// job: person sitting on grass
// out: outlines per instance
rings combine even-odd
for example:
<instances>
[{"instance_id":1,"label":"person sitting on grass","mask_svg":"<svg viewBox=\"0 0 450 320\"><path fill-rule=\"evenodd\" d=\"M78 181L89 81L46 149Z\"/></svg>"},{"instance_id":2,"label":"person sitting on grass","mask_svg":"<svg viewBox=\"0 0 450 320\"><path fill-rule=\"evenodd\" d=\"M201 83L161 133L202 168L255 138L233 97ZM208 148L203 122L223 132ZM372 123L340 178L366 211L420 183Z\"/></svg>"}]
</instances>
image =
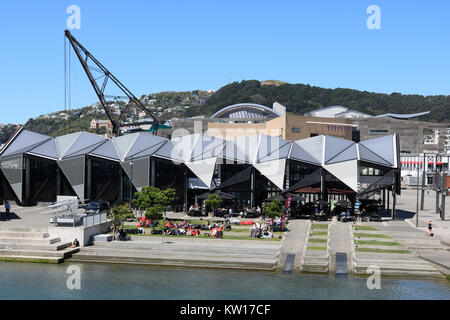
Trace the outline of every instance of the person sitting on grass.
<instances>
[{"instance_id":1,"label":"person sitting on grass","mask_svg":"<svg viewBox=\"0 0 450 320\"><path fill-rule=\"evenodd\" d=\"M217 238L218 238L222 239L223 237L223 229L224 231L223 225L222 225L218 227L217 232Z\"/></svg>"},{"instance_id":2,"label":"person sitting on grass","mask_svg":"<svg viewBox=\"0 0 450 320\"><path fill-rule=\"evenodd\" d=\"M187 232L186 233L187 236L191 236L193 232L191 227L189 227Z\"/></svg>"},{"instance_id":3,"label":"person sitting on grass","mask_svg":"<svg viewBox=\"0 0 450 320\"><path fill-rule=\"evenodd\" d=\"M180 228L179 230L178 228L178 234L179 236L187 234L186 233L186 232L184 228Z\"/></svg>"},{"instance_id":4,"label":"person sitting on grass","mask_svg":"<svg viewBox=\"0 0 450 320\"><path fill-rule=\"evenodd\" d=\"M200 235L200 231L197 229L195 229L192 234L192 236L194 236L195 237Z\"/></svg>"}]
</instances>

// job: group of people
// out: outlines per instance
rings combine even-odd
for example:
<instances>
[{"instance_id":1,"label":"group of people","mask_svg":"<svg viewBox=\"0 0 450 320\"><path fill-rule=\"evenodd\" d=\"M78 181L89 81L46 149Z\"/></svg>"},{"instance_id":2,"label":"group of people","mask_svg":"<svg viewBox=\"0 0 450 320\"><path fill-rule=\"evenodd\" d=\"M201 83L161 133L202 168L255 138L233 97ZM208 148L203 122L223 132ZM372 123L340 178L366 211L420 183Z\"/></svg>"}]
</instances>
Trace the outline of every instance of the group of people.
<instances>
[{"instance_id":1,"label":"group of people","mask_svg":"<svg viewBox=\"0 0 450 320\"><path fill-rule=\"evenodd\" d=\"M187 222L186 221L176 224L170 221L169 221L165 224L164 231L164 235L193 236L195 237L200 235L200 232L198 228L195 228Z\"/></svg>"},{"instance_id":2,"label":"group of people","mask_svg":"<svg viewBox=\"0 0 450 320\"><path fill-rule=\"evenodd\" d=\"M262 224L256 223L252 225L251 230L250 237L253 238L273 238L273 234L270 230L269 228L269 224L266 223Z\"/></svg>"},{"instance_id":3,"label":"group of people","mask_svg":"<svg viewBox=\"0 0 450 320\"><path fill-rule=\"evenodd\" d=\"M201 206L197 203L194 204L189 207L189 214L193 213L194 212L201 212L203 216L207 214L207 210L206 201L203 201L202 205Z\"/></svg>"}]
</instances>

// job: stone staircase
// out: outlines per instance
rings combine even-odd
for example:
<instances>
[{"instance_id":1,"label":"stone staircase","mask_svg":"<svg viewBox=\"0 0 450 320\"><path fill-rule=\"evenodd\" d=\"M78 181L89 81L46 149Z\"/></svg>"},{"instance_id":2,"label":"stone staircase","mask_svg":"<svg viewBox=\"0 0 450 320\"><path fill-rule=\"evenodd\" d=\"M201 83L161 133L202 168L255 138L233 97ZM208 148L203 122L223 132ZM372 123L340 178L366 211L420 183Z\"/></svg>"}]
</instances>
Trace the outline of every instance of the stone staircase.
<instances>
[{"instance_id":1,"label":"stone staircase","mask_svg":"<svg viewBox=\"0 0 450 320\"><path fill-rule=\"evenodd\" d=\"M278 263L280 243L272 243L257 244L251 241L222 240L218 241L185 241L181 239L172 239L163 245L160 240L151 239L147 240L133 239L133 241L125 242L116 241L103 243L99 242L92 246L83 248L71 258L71 261L80 262L128 264L162 266L222 269L249 270L260 271L274 271Z\"/></svg>"},{"instance_id":2,"label":"stone staircase","mask_svg":"<svg viewBox=\"0 0 450 320\"><path fill-rule=\"evenodd\" d=\"M36 262L43 263L62 263L66 258L70 258L72 254L78 252L79 248L70 248L71 242L65 243L58 237L51 237L46 228L0 228L0 261Z\"/></svg>"},{"instance_id":3,"label":"stone staircase","mask_svg":"<svg viewBox=\"0 0 450 320\"><path fill-rule=\"evenodd\" d=\"M307 234L307 238L305 242L305 249L303 252L301 267L301 272L318 273L329 273L330 260L329 239L329 234L330 224L323 224L328 228L324 229L320 228L315 228L313 223L311 226L311 228ZM325 242L312 242L311 238L312 239L320 239ZM319 247L325 247L327 250L313 250ZM313 233L315 232L326 233L326 235L318 235Z\"/></svg>"},{"instance_id":4,"label":"stone staircase","mask_svg":"<svg viewBox=\"0 0 450 320\"><path fill-rule=\"evenodd\" d=\"M420 258L416 253L411 250L422 240L416 243L403 240L399 241L393 238L383 237L387 234L377 231L353 230L353 238L352 243L353 247L352 254L352 269L354 274L359 275L368 275L368 267L375 266L381 270L381 276L404 277L437 278L443 278L443 274L430 263ZM431 242L424 242L420 245L429 248L435 248L435 241ZM366 244L356 243L359 241L376 241L376 244ZM365 252L360 250L385 251L383 252ZM360 236L355 235L356 232Z\"/></svg>"}]
</instances>

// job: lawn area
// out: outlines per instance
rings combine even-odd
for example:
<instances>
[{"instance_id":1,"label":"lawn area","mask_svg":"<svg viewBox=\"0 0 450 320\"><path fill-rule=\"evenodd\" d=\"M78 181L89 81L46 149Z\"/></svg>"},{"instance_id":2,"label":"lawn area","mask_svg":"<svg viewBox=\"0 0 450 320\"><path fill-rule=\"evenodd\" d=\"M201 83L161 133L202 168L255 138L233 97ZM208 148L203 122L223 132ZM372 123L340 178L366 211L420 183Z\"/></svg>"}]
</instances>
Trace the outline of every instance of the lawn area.
<instances>
[{"instance_id":1,"label":"lawn area","mask_svg":"<svg viewBox=\"0 0 450 320\"><path fill-rule=\"evenodd\" d=\"M328 229L328 224L312 224L312 229Z\"/></svg>"},{"instance_id":2,"label":"lawn area","mask_svg":"<svg viewBox=\"0 0 450 320\"><path fill-rule=\"evenodd\" d=\"M317 246L307 246L307 250L323 250L323 251L327 250L327 247Z\"/></svg>"},{"instance_id":3,"label":"lawn area","mask_svg":"<svg viewBox=\"0 0 450 320\"><path fill-rule=\"evenodd\" d=\"M364 252L381 253L385 253L402 254L407 254L411 253L407 250L395 250L385 249L367 248L356 248L355 250L359 252Z\"/></svg>"},{"instance_id":4,"label":"lawn area","mask_svg":"<svg viewBox=\"0 0 450 320\"><path fill-rule=\"evenodd\" d=\"M326 231L313 231L312 233L311 231L311 236L327 236L328 234L328 232Z\"/></svg>"},{"instance_id":5,"label":"lawn area","mask_svg":"<svg viewBox=\"0 0 450 320\"><path fill-rule=\"evenodd\" d=\"M373 240L355 240L355 244L366 245L371 245L390 246L403 246L403 245L397 242L389 242Z\"/></svg>"},{"instance_id":6,"label":"lawn area","mask_svg":"<svg viewBox=\"0 0 450 320\"><path fill-rule=\"evenodd\" d=\"M328 240L327 239L313 238L309 238L309 241L307 242L314 243L327 243Z\"/></svg>"},{"instance_id":7,"label":"lawn area","mask_svg":"<svg viewBox=\"0 0 450 320\"><path fill-rule=\"evenodd\" d=\"M369 226L353 226L353 229L356 230L374 231L379 231L379 229Z\"/></svg>"},{"instance_id":8,"label":"lawn area","mask_svg":"<svg viewBox=\"0 0 450 320\"><path fill-rule=\"evenodd\" d=\"M353 233L354 237L369 238L390 238L392 237L382 234L375 234L359 233Z\"/></svg>"},{"instance_id":9,"label":"lawn area","mask_svg":"<svg viewBox=\"0 0 450 320\"><path fill-rule=\"evenodd\" d=\"M263 239L251 238L248 236L225 235L224 235L222 239L229 240L251 240L258 241L256 240L265 241L281 241L282 239L277 236L273 236L275 237L271 239ZM170 236L164 235L164 237L164 238L169 239L179 238L198 239L217 239L213 237L205 237L203 232L199 237L185 236ZM143 234L145 235L131 235L129 236L138 237L154 237L159 238L163 237L162 235Z\"/></svg>"}]
</instances>

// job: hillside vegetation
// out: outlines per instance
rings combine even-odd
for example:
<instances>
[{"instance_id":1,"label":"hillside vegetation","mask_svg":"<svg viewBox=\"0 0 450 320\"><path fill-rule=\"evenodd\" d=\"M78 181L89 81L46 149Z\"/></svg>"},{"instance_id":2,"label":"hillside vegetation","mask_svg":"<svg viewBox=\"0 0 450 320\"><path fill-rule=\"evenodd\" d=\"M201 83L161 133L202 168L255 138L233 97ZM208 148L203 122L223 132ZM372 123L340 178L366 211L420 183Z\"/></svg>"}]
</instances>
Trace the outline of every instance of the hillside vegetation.
<instances>
[{"instance_id":1,"label":"hillside vegetation","mask_svg":"<svg viewBox=\"0 0 450 320\"><path fill-rule=\"evenodd\" d=\"M414 113L426 111L432 111L429 115L424 116L419 119L426 121L450 123L450 96L441 95L437 96L405 95L399 93L385 94L339 88L335 89L328 89L301 84L291 84L276 80L263 81L249 80L250 81L234 82L221 88L217 91L164 92L141 96L141 100L160 120L164 120L205 115L209 116L224 107L233 104L247 102L261 104L271 107L274 102L278 102L286 106L288 113L301 115L315 109L335 105L342 105L358 111L374 115L386 113ZM97 103L93 105L75 110L80 113L77 115L69 114L66 118L42 116L28 121L25 125L26 129L53 136L84 130L89 130L89 124L92 119L108 119ZM5 127L0 132L0 141L6 139L12 133L14 128ZM129 120L135 121L142 117L136 111Z\"/></svg>"}]
</instances>

